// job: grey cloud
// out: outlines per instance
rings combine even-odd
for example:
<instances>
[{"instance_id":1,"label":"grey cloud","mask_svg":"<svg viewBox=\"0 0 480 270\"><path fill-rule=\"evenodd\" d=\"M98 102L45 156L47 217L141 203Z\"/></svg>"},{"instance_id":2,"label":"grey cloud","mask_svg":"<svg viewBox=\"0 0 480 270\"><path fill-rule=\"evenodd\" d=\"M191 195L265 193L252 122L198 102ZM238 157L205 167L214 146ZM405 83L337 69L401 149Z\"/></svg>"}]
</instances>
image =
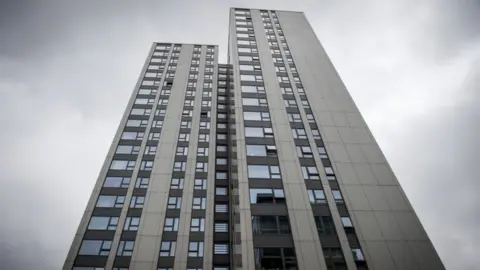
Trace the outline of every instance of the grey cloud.
<instances>
[{"instance_id":1,"label":"grey cloud","mask_svg":"<svg viewBox=\"0 0 480 270\"><path fill-rule=\"evenodd\" d=\"M305 11L307 16L373 131L448 269L473 269L479 262L476 255L480 249L478 229L479 221L477 167L478 155L479 69L479 51L478 2L445 1L411 1L397 2L379 1L375 3L316 1L262 1L261 5L244 2L147 1L133 5L128 1L83 1L76 3L52 1L3 1L0 10L0 98L2 132L0 136L0 182L5 188L0 189L1 204L0 215L8 218L0 227L0 264L11 269L57 269L62 264L116 128L152 41L162 41L219 44L224 62L227 51L228 7L236 6Z\"/></svg>"}]
</instances>

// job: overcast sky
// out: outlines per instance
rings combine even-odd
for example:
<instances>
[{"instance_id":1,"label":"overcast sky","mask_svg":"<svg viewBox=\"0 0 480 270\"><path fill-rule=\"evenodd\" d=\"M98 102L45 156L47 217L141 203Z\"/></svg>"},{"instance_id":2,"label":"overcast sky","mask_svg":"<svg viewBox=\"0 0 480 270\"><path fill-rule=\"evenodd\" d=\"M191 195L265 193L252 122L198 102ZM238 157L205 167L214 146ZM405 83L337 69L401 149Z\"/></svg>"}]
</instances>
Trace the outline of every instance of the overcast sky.
<instances>
[{"instance_id":1,"label":"overcast sky","mask_svg":"<svg viewBox=\"0 0 480 270\"><path fill-rule=\"evenodd\" d=\"M123 112L149 49L153 41L220 44L221 59L226 62L229 6L304 11L379 143L447 268L456 270L479 269L480 261L480 142L480 2L444 0L406 1L278 1L160 1L112 1L77 1L3 0L0 4L0 142L0 264L2 269L60 269Z\"/></svg>"}]
</instances>

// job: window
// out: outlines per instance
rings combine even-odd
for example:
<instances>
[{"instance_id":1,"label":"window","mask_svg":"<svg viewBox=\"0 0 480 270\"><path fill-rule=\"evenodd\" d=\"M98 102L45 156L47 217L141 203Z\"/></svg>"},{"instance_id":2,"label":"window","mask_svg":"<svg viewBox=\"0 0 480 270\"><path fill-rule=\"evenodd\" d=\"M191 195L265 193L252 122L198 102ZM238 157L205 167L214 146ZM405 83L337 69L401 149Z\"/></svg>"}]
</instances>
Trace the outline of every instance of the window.
<instances>
[{"instance_id":1,"label":"window","mask_svg":"<svg viewBox=\"0 0 480 270\"><path fill-rule=\"evenodd\" d=\"M179 141L183 141L188 142L189 140L189 138L190 134L180 133L179 136Z\"/></svg>"},{"instance_id":2,"label":"window","mask_svg":"<svg viewBox=\"0 0 480 270\"><path fill-rule=\"evenodd\" d=\"M245 136L248 137L265 137L265 138L269 137L273 137L273 129L271 128L250 127L245 127Z\"/></svg>"},{"instance_id":3,"label":"window","mask_svg":"<svg viewBox=\"0 0 480 270\"><path fill-rule=\"evenodd\" d=\"M184 179L182 178L172 178L171 182L170 189L183 189L184 183Z\"/></svg>"},{"instance_id":4,"label":"window","mask_svg":"<svg viewBox=\"0 0 480 270\"><path fill-rule=\"evenodd\" d=\"M248 177L251 178L266 178L279 179L281 178L280 173L279 167L271 165L272 166L266 165L248 165Z\"/></svg>"},{"instance_id":5,"label":"window","mask_svg":"<svg viewBox=\"0 0 480 270\"><path fill-rule=\"evenodd\" d=\"M211 107L212 103L212 101L204 100L202 100L201 106L204 107Z\"/></svg>"},{"instance_id":6,"label":"window","mask_svg":"<svg viewBox=\"0 0 480 270\"><path fill-rule=\"evenodd\" d=\"M318 129L312 129L311 132L312 130L313 138L316 139L321 139L321 137Z\"/></svg>"},{"instance_id":7,"label":"window","mask_svg":"<svg viewBox=\"0 0 480 270\"><path fill-rule=\"evenodd\" d=\"M245 33L246 34L242 33L237 33L237 38L248 38L249 36L249 35Z\"/></svg>"},{"instance_id":8,"label":"window","mask_svg":"<svg viewBox=\"0 0 480 270\"><path fill-rule=\"evenodd\" d=\"M195 179L194 182L194 189L197 190L206 190L207 188L207 180L205 179Z\"/></svg>"},{"instance_id":9,"label":"window","mask_svg":"<svg viewBox=\"0 0 480 270\"><path fill-rule=\"evenodd\" d=\"M197 151L197 156L208 156L208 150L210 149L206 148L198 148Z\"/></svg>"},{"instance_id":10,"label":"window","mask_svg":"<svg viewBox=\"0 0 480 270\"><path fill-rule=\"evenodd\" d=\"M271 204L285 204L285 197L283 189L268 189L254 188L250 188L250 203L253 204L260 204L264 203Z\"/></svg>"},{"instance_id":11,"label":"window","mask_svg":"<svg viewBox=\"0 0 480 270\"><path fill-rule=\"evenodd\" d=\"M139 227L140 219L140 217L128 217L127 215L124 226L124 230L129 231L137 231Z\"/></svg>"},{"instance_id":12,"label":"window","mask_svg":"<svg viewBox=\"0 0 480 270\"><path fill-rule=\"evenodd\" d=\"M344 228L352 228L353 226L352 222L351 221L350 217L346 216L342 217L341 216L341 221Z\"/></svg>"},{"instance_id":13,"label":"window","mask_svg":"<svg viewBox=\"0 0 480 270\"><path fill-rule=\"evenodd\" d=\"M325 147L319 147L317 148L320 156L320 158L328 158Z\"/></svg>"},{"instance_id":14,"label":"window","mask_svg":"<svg viewBox=\"0 0 480 270\"><path fill-rule=\"evenodd\" d=\"M175 256L176 242L174 241L163 241L161 242L160 251L160 257L170 257Z\"/></svg>"},{"instance_id":15,"label":"window","mask_svg":"<svg viewBox=\"0 0 480 270\"><path fill-rule=\"evenodd\" d=\"M179 209L181 208L181 204L182 198L180 197L169 197L168 200L167 209Z\"/></svg>"},{"instance_id":16,"label":"window","mask_svg":"<svg viewBox=\"0 0 480 270\"><path fill-rule=\"evenodd\" d=\"M149 183L149 178L147 177L138 177L135 184L135 188L147 188Z\"/></svg>"},{"instance_id":17,"label":"window","mask_svg":"<svg viewBox=\"0 0 480 270\"><path fill-rule=\"evenodd\" d=\"M212 88L213 84L210 82L204 82L203 87L204 88Z\"/></svg>"},{"instance_id":18,"label":"window","mask_svg":"<svg viewBox=\"0 0 480 270\"><path fill-rule=\"evenodd\" d=\"M306 108L310 108L308 100L302 100L301 102L303 107ZM315 122L314 119L313 122Z\"/></svg>"},{"instance_id":19,"label":"window","mask_svg":"<svg viewBox=\"0 0 480 270\"><path fill-rule=\"evenodd\" d=\"M336 203L343 203L343 198L341 194L340 190L332 190L332 194Z\"/></svg>"},{"instance_id":20,"label":"window","mask_svg":"<svg viewBox=\"0 0 480 270\"><path fill-rule=\"evenodd\" d=\"M185 100L184 102L184 106L186 106L193 107L195 102L194 100Z\"/></svg>"},{"instance_id":21,"label":"window","mask_svg":"<svg viewBox=\"0 0 480 270\"><path fill-rule=\"evenodd\" d=\"M219 133L217 135L217 140L226 140L227 138L227 134L223 134Z\"/></svg>"},{"instance_id":22,"label":"window","mask_svg":"<svg viewBox=\"0 0 480 270\"><path fill-rule=\"evenodd\" d=\"M228 223L226 222L215 222L214 227L214 231L217 232L224 232L224 233L228 232Z\"/></svg>"},{"instance_id":23,"label":"window","mask_svg":"<svg viewBox=\"0 0 480 270\"><path fill-rule=\"evenodd\" d=\"M246 145L247 155L248 156L277 156L277 150L275 145Z\"/></svg>"},{"instance_id":24,"label":"window","mask_svg":"<svg viewBox=\"0 0 480 270\"><path fill-rule=\"evenodd\" d=\"M289 78L285 76L279 76L281 77L277 77L278 81L278 82L283 83L289 83Z\"/></svg>"},{"instance_id":25,"label":"window","mask_svg":"<svg viewBox=\"0 0 480 270\"><path fill-rule=\"evenodd\" d=\"M228 195L228 192L226 187L216 187L215 191L215 195L219 196L223 196Z\"/></svg>"},{"instance_id":26,"label":"window","mask_svg":"<svg viewBox=\"0 0 480 270\"><path fill-rule=\"evenodd\" d=\"M135 166L136 162L135 161L127 160L113 160L110 167L111 170L133 170Z\"/></svg>"},{"instance_id":27,"label":"window","mask_svg":"<svg viewBox=\"0 0 480 270\"><path fill-rule=\"evenodd\" d=\"M160 94L161 95L166 95L167 96L171 94L171 90L169 89L165 89L161 91Z\"/></svg>"},{"instance_id":28,"label":"window","mask_svg":"<svg viewBox=\"0 0 480 270\"><path fill-rule=\"evenodd\" d=\"M282 94L285 94L283 95L287 94L291 95L293 94L293 90L289 87L281 87L281 90Z\"/></svg>"},{"instance_id":29,"label":"window","mask_svg":"<svg viewBox=\"0 0 480 270\"><path fill-rule=\"evenodd\" d=\"M217 145L216 150L218 152L226 152L228 148L227 147L226 145Z\"/></svg>"},{"instance_id":30,"label":"window","mask_svg":"<svg viewBox=\"0 0 480 270\"><path fill-rule=\"evenodd\" d=\"M142 140L144 136L144 132L123 132L121 138L121 139L126 140Z\"/></svg>"},{"instance_id":31,"label":"window","mask_svg":"<svg viewBox=\"0 0 480 270\"><path fill-rule=\"evenodd\" d=\"M188 253L188 257L203 257L203 242L190 242L189 245Z\"/></svg>"},{"instance_id":32,"label":"window","mask_svg":"<svg viewBox=\"0 0 480 270\"><path fill-rule=\"evenodd\" d=\"M253 65L240 65L240 70L253 71L254 69Z\"/></svg>"},{"instance_id":33,"label":"window","mask_svg":"<svg viewBox=\"0 0 480 270\"><path fill-rule=\"evenodd\" d=\"M263 81L263 77L260 75L240 75L241 82L242 81L252 81L261 82Z\"/></svg>"},{"instance_id":34,"label":"window","mask_svg":"<svg viewBox=\"0 0 480 270\"><path fill-rule=\"evenodd\" d=\"M129 119L131 120L127 120L126 126L129 127L146 127L148 123L148 120L133 120Z\"/></svg>"},{"instance_id":35,"label":"window","mask_svg":"<svg viewBox=\"0 0 480 270\"><path fill-rule=\"evenodd\" d=\"M223 129L227 128L227 124L225 123L218 123L217 126L218 129Z\"/></svg>"},{"instance_id":36,"label":"window","mask_svg":"<svg viewBox=\"0 0 480 270\"><path fill-rule=\"evenodd\" d=\"M143 160L140 165L140 170L151 171L153 168L154 161L147 161Z\"/></svg>"},{"instance_id":37,"label":"window","mask_svg":"<svg viewBox=\"0 0 480 270\"><path fill-rule=\"evenodd\" d=\"M292 129L292 134L295 139L307 139L307 138L306 134L305 129L297 129L299 128L295 129L296 128Z\"/></svg>"},{"instance_id":38,"label":"window","mask_svg":"<svg viewBox=\"0 0 480 270\"><path fill-rule=\"evenodd\" d=\"M147 146L146 145L144 154L147 155L155 155L157 150L157 146Z\"/></svg>"},{"instance_id":39,"label":"window","mask_svg":"<svg viewBox=\"0 0 480 270\"><path fill-rule=\"evenodd\" d=\"M212 92L210 91L203 91L202 96L205 97L212 97ZM207 106L208 105L201 105L203 106ZM211 105L209 106L208 107L212 106Z\"/></svg>"},{"instance_id":40,"label":"window","mask_svg":"<svg viewBox=\"0 0 480 270\"><path fill-rule=\"evenodd\" d=\"M325 172L327 175L327 176L331 176L335 174L332 167L325 167L324 166Z\"/></svg>"},{"instance_id":41,"label":"window","mask_svg":"<svg viewBox=\"0 0 480 270\"><path fill-rule=\"evenodd\" d=\"M310 202L310 203L315 204L325 204L326 202L325 195L323 190L315 190L309 189L307 190Z\"/></svg>"},{"instance_id":42,"label":"window","mask_svg":"<svg viewBox=\"0 0 480 270\"><path fill-rule=\"evenodd\" d=\"M179 223L179 218L166 218L165 220L164 229L162 230L167 231L178 231Z\"/></svg>"},{"instance_id":43,"label":"window","mask_svg":"<svg viewBox=\"0 0 480 270\"><path fill-rule=\"evenodd\" d=\"M297 146L296 148L298 157L307 158L313 158L313 154L311 149L310 146Z\"/></svg>"},{"instance_id":44,"label":"window","mask_svg":"<svg viewBox=\"0 0 480 270\"><path fill-rule=\"evenodd\" d=\"M118 223L119 218L118 217L98 216L92 216L90 220L90 222L88 226L88 230L116 230Z\"/></svg>"},{"instance_id":45,"label":"window","mask_svg":"<svg viewBox=\"0 0 480 270\"><path fill-rule=\"evenodd\" d=\"M83 240L83 241L79 250L79 255L91 255L108 256L111 248L112 241L102 240Z\"/></svg>"},{"instance_id":46,"label":"window","mask_svg":"<svg viewBox=\"0 0 480 270\"><path fill-rule=\"evenodd\" d=\"M175 162L174 165L173 171L185 171L186 166L186 162Z\"/></svg>"},{"instance_id":47,"label":"window","mask_svg":"<svg viewBox=\"0 0 480 270\"><path fill-rule=\"evenodd\" d=\"M205 227L205 218L192 218L191 220L190 231L195 232L203 232Z\"/></svg>"},{"instance_id":48,"label":"window","mask_svg":"<svg viewBox=\"0 0 480 270\"><path fill-rule=\"evenodd\" d=\"M313 114L306 114L307 120L309 123L315 123L315 120Z\"/></svg>"},{"instance_id":49,"label":"window","mask_svg":"<svg viewBox=\"0 0 480 270\"><path fill-rule=\"evenodd\" d=\"M106 177L103 187L107 187L124 188L128 188L131 180L129 177Z\"/></svg>"},{"instance_id":50,"label":"window","mask_svg":"<svg viewBox=\"0 0 480 270\"><path fill-rule=\"evenodd\" d=\"M319 180L320 178L317 168L313 166L303 166L301 167L304 179L305 180Z\"/></svg>"},{"instance_id":51,"label":"window","mask_svg":"<svg viewBox=\"0 0 480 270\"><path fill-rule=\"evenodd\" d=\"M134 245L134 241L120 241L119 244L117 251L117 256L132 256Z\"/></svg>"},{"instance_id":52,"label":"window","mask_svg":"<svg viewBox=\"0 0 480 270\"><path fill-rule=\"evenodd\" d=\"M145 201L145 197L143 196L132 196L130 203L130 208L143 208Z\"/></svg>"},{"instance_id":53,"label":"window","mask_svg":"<svg viewBox=\"0 0 480 270\"><path fill-rule=\"evenodd\" d=\"M159 82L159 81L144 80L143 82L142 80L142 86L158 86Z\"/></svg>"},{"instance_id":54,"label":"window","mask_svg":"<svg viewBox=\"0 0 480 270\"><path fill-rule=\"evenodd\" d=\"M262 86L241 86L242 92L245 93L264 93L265 91L264 87Z\"/></svg>"},{"instance_id":55,"label":"window","mask_svg":"<svg viewBox=\"0 0 480 270\"><path fill-rule=\"evenodd\" d=\"M327 263L332 260L342 260L343 262L344 256L343 258L343 253L341 249L342 248L323 248L323 252L325 259L327 262ZM345 269L346 269L346 267L342 268Z\"/></svg>"},{"instance_id":56,"label":"window","mask_svg":"<svg viewBox=\"0 0 480 270\"><path fill-rule=\"evenodd\" d=\"M158 104L158 105L162 106L160 105L164 105L164 106L168 105L168 99L159 99Z\"/></svg>"},{"instance_id":57,"label":"window","mask_svg":"<svg viewBox=\"0 0 480 270\"><path fill-rule=\"evenodd\" d=\"M201 210L206 208L206 198L202 197L194 197L192 203L192 209L195 210Z\"/></svg>"},{"instance_id":58,"label":"window","mask_svg":"<svg viewBox=\"0 0 480 270\"><path fill-rule=\"evenodd\" d=\"M200 123L200 129L210 129L210 122L202 121Z\"/></svg>"},{"instance_id":59,"label":"window","mask_svg":"<svg viewBox=\"0 0 480 270\"><path fill-rule=\"evenodd\" d=\"M336 233L332 217L330 216L314 216L314 219L316 224L317 230L320 235L329 235L336 234Z\"/></svg>"},{"instance_id":60,"label":"window","mask_svg":"<svg viewBox=\"0 0 480 270\"><path fill-rule=\"evenodd\" d=\"M132 110L130 114L133 115L150 115L151 113L151 109L141 109L136 108L132 109Z\"/></svg>"},{"instance_id":61,"label":"window","mask_svg":"<svg viewBox=\"0 0 480 270\"><path fill-rule=\"evenodd\" d=\"M204 162L198 162L196 163L196 167L195 171L198 172L208 172L208 163Z\"/></svg>"},{"instance_id":62,"label":"window","mask_svg":"<svg viewBox=\"0 0 480 270\"><path fill-rule=\"evenodd\" d=\"M149 137L148 139L151 140L159 140L160 136L160 133L158 132L150 132Z\"/></svg>"},{"instance_id":63,"label":"window","mask_svg":"<svg viewBox=\"0 0 480 270\"><path fill-rule=\"evenodd\" d=\"M252 230L253 234L290 234L291 232L289 222L287 216L252 216Z\"/></svg>"},{"instance_id":64,"label":"window","mask_svg":"<svg viewBox=\"0 0 480 270\"><path fill-rule=\"evenodd\" d=\"M365 261L365 260L362 250L359 248L354 248L352 249L351 249L353 254L354 260L357 261Z\"/></svg>"},{"instance_id":65,"label":"window","mask_svg":"<svg viewBox=\"0 0 480 270\"><path fill-rule=\"evenodd\" d=\"M177 147L176 151L176 155L184 156L188 155L188 147L180 146L178 147Z\"/></svg>"},{"instance_id":66,"label":"window","mask_svg":"<svg viewBox=\"0 0 480 270\"><path fill-rule=\"evenodd\" d=\"M297 107L296 101L294 99L290 99L288 100L284 100L285 106L285 107L289 108L287 107Z\"/></svg>"},{"instance_id":67,"label":"window","mask_svg":"<svg viewBox=\"0 0 480 270\"><path fill-rule=\"evenodd\" d=\"M247 121L270 121L270 114L267 112L245 112L243 113L244 117L244 120Z\"/></svg>"},{"instance_id":68,"label":"window","mask_svg":"<svg viewBox=\"0 0 480 270\"><path fill-rule=\"evenodd\" d=\"M227 179L227 175L228 176L226 172L216 172L216 179Z\"/></svg>"},{"instance_id":69,"label":"window","mask_svg":"<svg viewBox=\"0 0 480 270\"><path fill-rule=\"evenodd\" d=\"M125 196L120 196L104 195L100 195L98 198L97 202L96 207L107 208L122 208L125 201Z\"/></svg>"},{"instance_id":70,"label":"window","mask_svg":"<svg viewBox=\"0 0 480 270\"><path fill-rule=\"evenodd\" d=\"M274 63L284 63L283 58L279 57L274 58L272 59Z\"/></svg>"},{"instance_id":71,"label":"window","mask_svg":"<svg viewBox=\"0 0 480 270\"><path fill-rule=\"evenodd\" d=\"M199 134L198 139L199 142L209 142L209 134Z\"/></svg>"},{"instance_id":72,"label":"window","mask_svg":"<svg viewBox=\"0 0 480 270\"><path fill-rule=\"evenodd\" d=\"M183 110L182 115L182 117L192 117L193 115L193 111L191 110Z\"/></svg>"},{"instance_id":73,"label":"window","mask_svg":"<svg viewBox=\"0 0 480 270\"><path fill-rule=\"evenodd\" d=\"M229 251L228 244L214 244L214 254L218 254L223 255L230 253L227 251Z\"/></svg>"},{"instance_id":74,"label":"window","mask_svg":"<svg viewBox=\"0 0 480 270\"><path fill-rule=\"evenodd\" d=\"M286 68L283 66L275 66L276 73L277 72L286 72Z\"/></svg>"},{"instance_id":75,"label":"window","mask_svg":"<svg viewBox=\"0 0 480 270\"><path fill-rule=\"evenodd\" d=\"M217 158L216 160L216 164L219 165L226 165L228 164L228 160L225 158Z\"/></svg>"},{"instance_id":76,"label":"window","mask_svg":"<svg viewBox=\"0 0 480 270\"><path fill-rule=\"evenodd\" d=\"M154 120L152 123L152 127L155 128L162 128L163 126L163 120Z\"/></svg>"},{"instance_id":77,"label":"window","mask_svg":"<svg viewBox=\"0 0 480 270\"><path fill-rule=\"evenodd\" d=\"M293 248L255 248L254 251L255 264L261 269L298 269L295 253Z\"/></svg>"},{"instance_id":78,"label":"window","mask_svg":"<svg viewBox=\"0 0 480 270\"><path fill-rule=\"evenodd\" d=\"M218 213L228 213L228 205L226 204L216 204L215 207L215 212Z\"/></svg>"},{"instance_id":79,"label":"window","mask_svg":"<svg viewBox=\"0 0 480 270\"><path fill-rule=\"evenodd\" d=\"M158 116L165 116L166 114L166 109L162 109L158 108L155 112L155 115Z\"/></svg>"},{"instance_id":80,"label":"window","mask_svg":"<svg viewBox=\"0 0 480 270\"><path fill-rule=\"evenodd\" d=\"M288 117L290 122L302 122L302 121L301 117L299 113L288 113Z\"/></svg>"}]
</instances>

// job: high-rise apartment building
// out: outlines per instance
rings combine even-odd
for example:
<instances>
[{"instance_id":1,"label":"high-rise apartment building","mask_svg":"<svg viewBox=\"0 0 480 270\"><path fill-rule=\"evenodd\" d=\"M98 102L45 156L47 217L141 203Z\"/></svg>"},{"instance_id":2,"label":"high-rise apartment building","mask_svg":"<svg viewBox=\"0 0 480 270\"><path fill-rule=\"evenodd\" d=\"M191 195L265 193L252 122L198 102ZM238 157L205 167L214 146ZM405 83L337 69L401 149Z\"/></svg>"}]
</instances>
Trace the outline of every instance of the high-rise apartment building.
<instances>
[{"instance_id":1,"label":"high-rise apartment building","mask_svg":"<svg viewBox=\"0 0 480 270\"><path fill-rule=\"evenodd\" d=\"M66 260L63 270L138 270L315 269L440 270L445 268L377 144L303 13L295 12L241 9L232 8L230 12L228 64L218 64L218 46L154 42L110 149Z\"/></svg>"}]
</instances>

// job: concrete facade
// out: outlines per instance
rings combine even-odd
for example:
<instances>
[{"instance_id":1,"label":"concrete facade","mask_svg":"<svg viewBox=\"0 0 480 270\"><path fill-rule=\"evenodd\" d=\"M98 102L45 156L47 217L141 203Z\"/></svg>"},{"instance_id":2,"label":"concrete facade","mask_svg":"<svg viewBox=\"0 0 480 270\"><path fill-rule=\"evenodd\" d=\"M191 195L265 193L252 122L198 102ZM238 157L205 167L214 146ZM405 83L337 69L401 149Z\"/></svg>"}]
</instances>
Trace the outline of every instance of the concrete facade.
<instances>
[{"instance_id":1,"label":"concrete facade","mask_svg":"<svg viewBox=\"0 0 480 270\"><path fill-rule=\"evenodd\" d=\"M136 270L319 269L436 270L444 267L420 222L363 118L303 13L297 12L231 8L230 12L228 57L229 65L218 65L218 45L159 43L153 44L106 158L65 262L63 270Z\"/></svg>"}]
</instances>

